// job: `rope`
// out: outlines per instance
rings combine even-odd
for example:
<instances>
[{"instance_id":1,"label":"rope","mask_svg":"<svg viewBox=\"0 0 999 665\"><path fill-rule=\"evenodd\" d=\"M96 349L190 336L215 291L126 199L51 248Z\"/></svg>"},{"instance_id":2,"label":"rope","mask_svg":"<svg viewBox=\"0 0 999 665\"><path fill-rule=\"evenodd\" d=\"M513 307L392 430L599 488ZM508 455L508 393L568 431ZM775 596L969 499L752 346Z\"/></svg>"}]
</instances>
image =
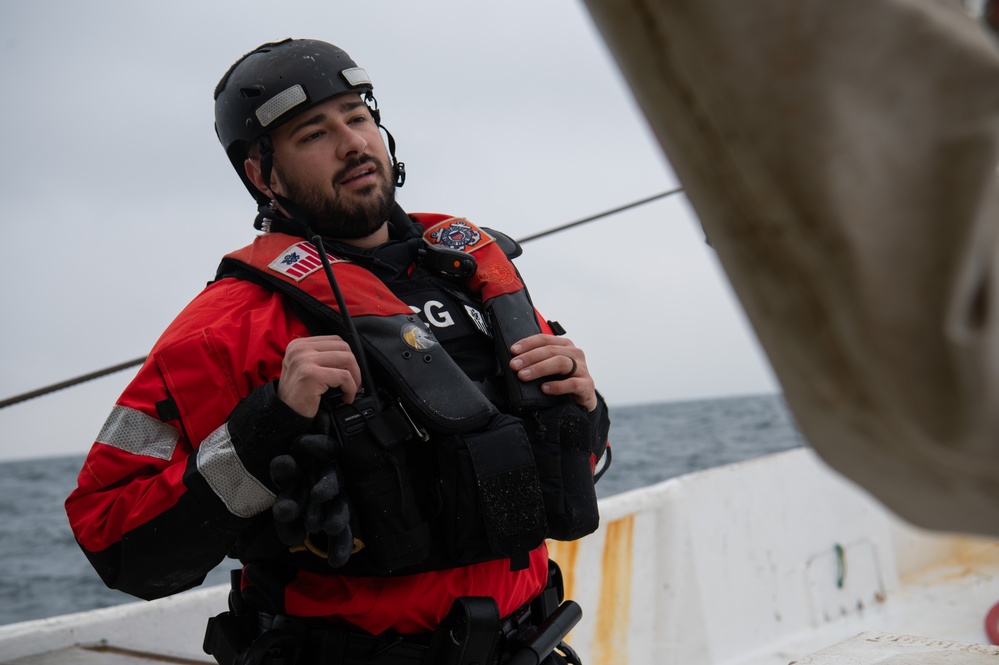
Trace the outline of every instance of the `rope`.
<instances>
[{"instance_id":1,"label":"rope","mask_svg":"<svg viewBox=\"0 0 999 665\"><path fill-rule=\"evenodd\" d=\"M0 409L25 401L67 388L123 370L131 367L141 365L147 357L143 356L139 358L61 382L0 401Z\"/></svg>"},{"instance_id":2,"label":"rope","mask_svg":"<svg viewBox=\"0 0 999 665\"><path fill-rule=\"evenodd\" d=\"M518 242L522 244L533 240L557 233L570 228L577 226L636 207L682 192L684 188L676 188L649 197L572 222L519 239Z\"/></svg>"},{"instance_id":3,"label":"rope","mask_svg":"<svg viewBox=\"0 0 999 665\"><path fill-rule=\"evenodd\" d=\"M0 409L67 388L136 366L140 365L145 361L146 356L129 361L32 391L8 398L0 401ZM522 244L637 207L682 192L683 188L676 188L643 199L578 220L516 240Z\"/></svg>"}]
</instances>

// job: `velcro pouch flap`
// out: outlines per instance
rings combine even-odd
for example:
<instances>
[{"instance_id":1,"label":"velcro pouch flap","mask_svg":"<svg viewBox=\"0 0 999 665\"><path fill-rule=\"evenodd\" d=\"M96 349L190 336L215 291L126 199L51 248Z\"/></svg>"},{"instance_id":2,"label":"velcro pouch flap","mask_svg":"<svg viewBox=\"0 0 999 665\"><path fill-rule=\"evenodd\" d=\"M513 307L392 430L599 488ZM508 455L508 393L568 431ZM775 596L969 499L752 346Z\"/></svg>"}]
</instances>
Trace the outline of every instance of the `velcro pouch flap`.
<instances>
[{"instance_id":1,"label":"velcro pouch flap","mask_svg":"<svg viewBox=\"0 0 999 665\"><path fill-rule=\"evenodd\" d=\"M548 531L540 485L529 441L520 420L509 415L498 415L487 430L463 437L467 444L476 478L479 500L490 544L495 552L508 556L528 551L540 545Z\"/></svg>"}]
</instances>

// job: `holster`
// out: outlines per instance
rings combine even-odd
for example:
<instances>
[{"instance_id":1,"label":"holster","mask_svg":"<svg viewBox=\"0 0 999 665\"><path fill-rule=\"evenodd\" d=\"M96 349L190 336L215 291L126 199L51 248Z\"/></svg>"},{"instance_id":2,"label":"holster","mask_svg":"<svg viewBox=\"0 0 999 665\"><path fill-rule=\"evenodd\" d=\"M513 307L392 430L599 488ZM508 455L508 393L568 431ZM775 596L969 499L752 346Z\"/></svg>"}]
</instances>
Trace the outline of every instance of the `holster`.
<instances>
[{"instance_id":1,"label":"holster","mask_svg":"<svg viewBox=\"0 0 999 665\"><path fill-rule=\"evenodd\" d=\"M292 636L282 631L270 631L260 634L256 621L257 613L246 606L240 592L241 569L230 571L231 587L228 599L229 610L209 619L203 643L203 650L214 658L221 665L295 665L297 658L297 643Z\"/></svg>"},{"instance_id":2,"label":"holster","mask_svg":"<svg viewBox=\"0 0 999 665\"><path fill-rule=\"evenodd\" d=\"M550 561L548 583L540 596L501 621L496 602L489 597L465 597L457 599L435 633L425 665L538 665L543 662L564 662L581 665L578 656L562 640L581 618L583 610L573 601L564 601L561 571L554 561ZM557 648L567 656L557 661L549 660Z\"/></svg>"},{"instance_id":3,"label":"holster","mask_svg":"<svg viewBox=\"0 0 999 665\"><path fill-rule=\"evenodd\" d=\"M498 645L500 634L500 618L496 602L490 597L464 597L456 600L448 614L435 632L430 651L426 662L444 665L495 665L498 661Z\"/></svg>"}]
</instances>

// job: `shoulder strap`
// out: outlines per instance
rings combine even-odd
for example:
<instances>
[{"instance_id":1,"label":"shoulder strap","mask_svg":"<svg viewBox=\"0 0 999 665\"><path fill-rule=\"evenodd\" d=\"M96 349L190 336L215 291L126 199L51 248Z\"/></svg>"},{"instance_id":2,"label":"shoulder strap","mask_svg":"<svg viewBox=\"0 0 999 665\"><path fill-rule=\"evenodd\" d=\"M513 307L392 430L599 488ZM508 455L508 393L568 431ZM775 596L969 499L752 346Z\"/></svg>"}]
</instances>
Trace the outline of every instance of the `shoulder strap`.
<instances>
[{"instance_id":1,"label":"shoulder strap","mask_svg":"<svg viewBox=\"0 0 999 665\"><path fill-rule=\"evenodd\" d=\"M302 289L297 288L281 279L231 257L227 256L221 262L216 275L216 281L224 278L231 277L255 283L271 291L277 292L289 297L289 301L293 309L300 317L313 335L322 334L341 334L347 329L339 312L327 306Z\"/></svg>"},{"instance_id":2,"label":"shoulder strap","mask_svg":"<svg viewBox=\"0 0 999 665\"><path fill-rule=\"evenodd\" d=\"M287 300L295 314L305 325L311 335L319 335L332 334L343 335L347 329L337 311L327 312L314 303L308 305L305 300L309 296L300 291L292 291L281 286L280 280L269 279L266 275L258 271L250 269L236 261L224 257L216 273L215 281L227 278L235 278L254 283L273 292L278 292L290 297Z\"/></svg>"}]
</instances>

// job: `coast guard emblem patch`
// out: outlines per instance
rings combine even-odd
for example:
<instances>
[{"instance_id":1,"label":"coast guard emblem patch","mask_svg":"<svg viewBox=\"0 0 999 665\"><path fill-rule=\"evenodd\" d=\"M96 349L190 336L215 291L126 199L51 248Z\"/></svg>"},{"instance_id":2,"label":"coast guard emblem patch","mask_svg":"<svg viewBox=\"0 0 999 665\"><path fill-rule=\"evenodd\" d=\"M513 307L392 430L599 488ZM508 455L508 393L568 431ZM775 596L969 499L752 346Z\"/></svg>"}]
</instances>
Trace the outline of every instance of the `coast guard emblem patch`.
<instances>
[{"instance_id":1,"label":"coast guard emblem patch","mask_svg":"<svg viewBox=\"0 0 999 665\"><path fill-rule=\"evenodd\" d=\"M426 230L424 236L430 243L461 251L472 252L494 241L492 237L463 218L451 218L435 225Z\"/></svg>"},{"instance_id":2,"label":"coast guard emblem patch","mask_svg":"<svg viewBox=\"0 0 999 665\"><path fill-rule=\"evenodd\" d=\"M312 244L304 241L295 244L285 250L269 264L268 268L299 282L311 274L322 268L322 263L318 252ZM346 261L330 255L329 260L333 263Z\"/></svg>"}]
</instances>

